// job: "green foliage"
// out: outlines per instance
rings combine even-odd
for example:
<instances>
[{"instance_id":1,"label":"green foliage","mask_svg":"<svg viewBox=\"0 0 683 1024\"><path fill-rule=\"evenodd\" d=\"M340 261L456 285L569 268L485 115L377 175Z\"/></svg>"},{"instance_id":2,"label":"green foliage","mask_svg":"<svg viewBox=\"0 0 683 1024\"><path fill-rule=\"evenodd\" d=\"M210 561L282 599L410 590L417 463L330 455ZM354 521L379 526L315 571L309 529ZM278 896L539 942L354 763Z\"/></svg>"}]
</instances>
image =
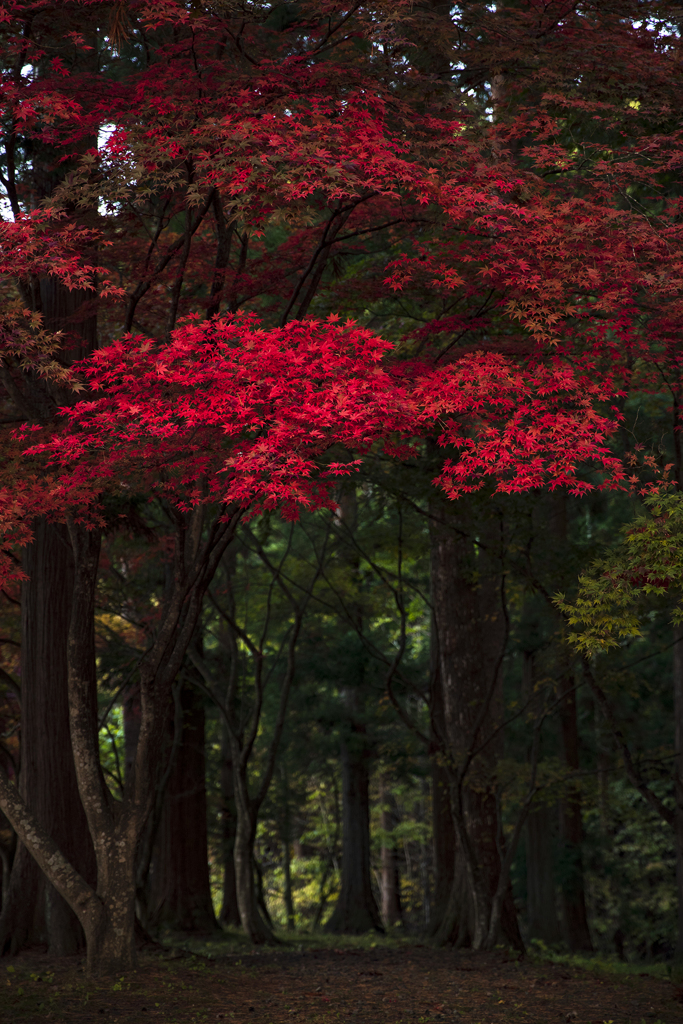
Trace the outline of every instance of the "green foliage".
<instances>
[{"instance_id":1,"label":"green foliage","mask_svg":"<svg viewBox=\"0 0 683 1024\"><path fill-rule=\"evenodd\" d=\"M617 646L622 639L643 636L642 620L646 609L654 604L654 599L670 595L672 620L676 623L683 623L683 605L680 592L683 579L683 494L677 491L653 494L644 499L647 510L622 529L623 539L615 549L592 564L590 571L579 577L579 593L573 602L565 600L564 595L557 595L556 603L575 630L568 639L579 650L589 653Z\"/></svg>"},{"instance_id":2,"label":"green foliage","mask_svg":"<svg viewBox=\"0 0 683 1024\"><path fill-rule=\"evenodd\" d=\"M124 768L125 746L123 718L123 707L119 705L110 708L99 732L100 761L108 785L113 796L118 799L122 797L124 781Z\"/></svg>"},{"instance_id":3,"label":"green foliage","mask_svg":"<svg viewBox=\"0 0 683 1024\"><path fill-rule=\"evenodd\" d=\"M596 803L585 812L585 823L588 839L588 862L587 866L588 896L596 946L605 951L613 948L613 935L619 931L624 945L624 953L628 960L638 962L669 959L675 947L677 902L676 896L674 839L671 829L624 780L617 778L610 781L602 806ZM671 787L664 780L650 784L667 806L672 806Z\"/></svg>"}]
</instances>

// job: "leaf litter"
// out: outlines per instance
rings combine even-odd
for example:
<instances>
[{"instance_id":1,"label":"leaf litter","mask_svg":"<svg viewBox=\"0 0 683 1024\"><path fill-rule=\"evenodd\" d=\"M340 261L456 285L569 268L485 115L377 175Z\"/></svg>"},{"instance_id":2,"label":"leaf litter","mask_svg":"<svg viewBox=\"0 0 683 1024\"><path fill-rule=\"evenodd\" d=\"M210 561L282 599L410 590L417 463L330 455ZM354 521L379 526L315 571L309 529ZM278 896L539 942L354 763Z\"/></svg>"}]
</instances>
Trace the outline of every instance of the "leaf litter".
<instances>
[{"instance_id":1,"label":"leaf litter","mask_svg":"<svg viewBox=\"0 0 683 1024\"><path fill-rule=\"evenodd\" d=\"M44 1021L87 1024L103 1021L121 1024L196 1024L219 1020L231 1024L433 1024L563 1024L683 1024L682 991L669 981L644 974L623 976L599 975L581 968L544 962L503 952L482 953L406 945L398 948L274 949L203 956L180 951L142 951L136 971L118 979L86 980L82 957L56 957L30 951L0 962L0 1021L4 1024L37 1024Z\"/></svg>"}]
</instances>

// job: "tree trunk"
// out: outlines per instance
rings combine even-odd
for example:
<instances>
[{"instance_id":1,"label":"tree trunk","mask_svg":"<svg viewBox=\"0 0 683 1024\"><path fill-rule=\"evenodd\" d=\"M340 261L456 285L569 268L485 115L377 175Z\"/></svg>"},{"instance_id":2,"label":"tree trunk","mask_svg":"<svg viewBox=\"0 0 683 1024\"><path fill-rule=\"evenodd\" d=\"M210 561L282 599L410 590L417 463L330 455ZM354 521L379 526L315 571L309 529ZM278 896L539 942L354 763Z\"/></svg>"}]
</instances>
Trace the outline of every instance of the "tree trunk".
<instances>
[{"instance_id":1,"label":"tree trunk","mask_svg":"<svg viewBox=\"0 0 683 1024\"><path fill-rule=\"evenodd\" d=\"M381 817L381 826L384 836L381 848L381 879L382 917L385 928L390 928L403 923L403 919L400 895L400 883L398 851L394 840L387 838L387 833L391 833L397 824L396 804L386 780L383 776L382 781L380 798L382 802Z\"/></svg>"},{"instance_id":2,"label":"tree trunk","mask_svg":"<svg viewBox=\"0 0 683 1024\"><path fill-rule=\"evenodd\" d=\"M135 757L120 804L111 798L100 765L97 729L94 632L93 627L100 537L69 520L67 525L74 559L74 578L67 648L69 721L79 794L95 850L97 869L97 892L72 865L50 835L32 813L4 771L0 771L0 807L53 886L76 913L85 932L89 974L126 971L135 963L136 852L153 803L154 789L159 777L167 708L172 689L195 632L203 595L233 534L240 515L238 511L228 523L214 521L205 541L206 509L200 505L183 517L178 513L176 521L174 572L154 641L140 663L141 724Z\"/></svg>"},{"instance_id":3,"label":"tree trunk","mask_svg":"<svg viewBox=\"0 0 683 1024\"><path fill-rule=\"evenodd\" d=\"M284 897L287 926L287 931L293 931L295 928L295 915L293 897L291 870L291 865L290 844L286 839L283 843L283 864L284 886Z\"/></svg>"},{"instance_id":4,"label":"tree trunk","mask_svg":"<svg viewBox=\"0 0 683 1024\"><path fill-rule=\"evenodd\" d=\"M567 942L572 952L593 952L593 947L587 922L582 855L583 829L580 790L573 784L560 804L560 825L563 848L562 908ZM570 674L561 679L562 695L560 710L564 758L567 769L573 773L579 771L579 744L576 699L574 680Z\"/></svg>"},{"instance_id":5,"label":"tree trunk","mask_svg":"<svg viewBox=\"0 0 683 1024\"><path fill-rule=\"evenodd\" d=\"M449 901L455 877L457 843L451 809L449 773L445 765L445 755L448 743L443 733L445 724L439 653L436 626L432 615L430 654L431 667L430 674L430 741L433 852L435 876L435 887L430 927L430 934L435 935L439 932ZM450 931L446 941L457 941ZM457 927L455 918L460 915L454 915L453 924Z\"/></svg>"},{"instance_id":6,"label":"tree trunk","mask_svg":"<svg viewBox=\"0 0 683 1024\"><path fill-rule=\"evenodd\" d=\"M67 676L67 644L74 578L73 556L66 527L41 520L35 524L34 542L26 549L25 566L29 579L22 587L22 701L20 790L30 810L87 882L95 885L95 861L93 847L78 790L69 727ZM69 955L84 947L84 934L75 915L45 878L30 854L21 844L15 857L9 887L0 922L0 950L14 954L35 943L46 941L52 955Z\"/></svg>"},{"instance_id":7,"label":"tree trunk","mask_svg":"<svg viewBox=\"0 0 683 1024\"><path fill-rule=\"evenodd\" d=\"M343 840L342 847L341 891L333 913L325 927L325 931L336 934L362 934L372 930L382 932L383 928L371 884L369 812L369 762L370 756L364 731L357 724L342 742L341 752Z\"/></svg>"},{"instance_id":8,"label":"tree trunk","mask_svg":"<svg viewBox=\"0 0 683 1024\"><path fill-rule=\"evenodd\" d=\"M345 668L346 677L342 681L341 697L346 710L340 745L342 792L342 841L341 890L334 910L325 927L325 931L337 934L362 934L371 930L383 932L379 910L372 890L370 856L369 799L369 779L371 755L363 713L366 656L360 648L356 648L355 657ZM356 484L342 484L337 495L339 521L342 528L339 539L338 557L347 574L348 582L360 593L362 585L359 575L359 552L351 541L359 518ZM363 609L357 597L350 600L347 613L354 620L354 628L360 637L363 627Z\"/></svg>"},{"instance_id":9,"label":"tree trunk","mask_svg":"<svg viewBox=\"0 0 683 1024\"><path fill-rule=\"evenodd\" d=\"M217 927L212 903L208 865L205 769L205 715L203 702L195 686L183 685L180 691L182 721L180 741L166 788L160 824L156 837L149 882L149 920L153 927L178 932L208 934Z\"/></svg>"},{"instance_id":10,"label":"tree trunk","mask_svg":"<svg viewBox=\"0 0 683 1024\"><path fill-rule=\"evenodd\" d=\"M221 853L223 865L223 885L222 904L219 919L221 925L227 927L239 927L241 923L237 896L234 853L237 823L237 814L235 802L232 755L226 727L223 722L221 749L221 774L220 778L221 794Z\"/></svg>"},{"instance_id":11,"label":"tree trunk","mask_svg":"<svg viewBox=\"0 0 683 1024\"><path fill-rule=\"evenodd\" d=\"M130 848L121 850L121 854L116 859L109 858L107 883L98 893L104 912L85 925L87 952L87 969L90 976L114 976L133 969L136 965L135 920L135 864L134 851Z\"/></svg>"},{"instance_id":12,"label":"tree trunk","mask_svg":"<svg viewBox=\"0 0 683 1024\"><path fill-rule=\"evenodd\" d=\"M256 831L256 819L250 808L243 808L238 818L234 850L234 859L237 899L242 926L250 939L255 945L275 943L275 937L263 918L259 910L254 875L253 853Z\"/></svg>"},{"instance_id":13,"label":"tree trunk","mask_svg":"<svg viewBox=\"0 0 683 1024\"><path fill-rule=\"evenodd\" d=\"M501 667L506 637L504 614L500 593L501 576L495 557L498 541L495 522L476 519L476 530L481 542L475 543L473 509L467 515L465 502L459 501L457 518L442 499L435 498L431 505L431 591L439 653L444 721L437 726L447 745L445 763L449 777L453 822L466 874L468 894L467 906L462 905L463 874L455 870L447 911L435 936L436 942L470 942L475 949L483 948L495 939L491 918L501 870L501 854L504 850L495 789L495 770L501 736L495 733L502 714ZM507 939L517 948L524 949L509 883L501 907L501 927Z\"/></svg>"},{"instance_id":14,"label":"tree trunk","mask_svg":"<svg viewBox=\"0 0 683 1024\"><path fill-rule=\"evenodd\" d=\"M282 832L281 837L283 852L284 898L287 926L287 931L293 931L295 927L295 920L291 872L291 821L288 780L286 768L283 764L282 773L282 795L283 801Z\"/></svg>"},{"instance_id":15,"label":"tree trunk","mask_svg":"<svg viewBox=\"0 0 683 1024\"><path fill-rule=\"evenodd\" d=\"M259 910L257 894L254 877L254 846L256 835L257 817L248 789L247 763L238 761L238 752L233 746L233 776L235 788L235 798L238 812L234 848L234 864L237 900L242 926L252 942L257 945L275 943L276 939Z\"/></svg>"}]
</instances>

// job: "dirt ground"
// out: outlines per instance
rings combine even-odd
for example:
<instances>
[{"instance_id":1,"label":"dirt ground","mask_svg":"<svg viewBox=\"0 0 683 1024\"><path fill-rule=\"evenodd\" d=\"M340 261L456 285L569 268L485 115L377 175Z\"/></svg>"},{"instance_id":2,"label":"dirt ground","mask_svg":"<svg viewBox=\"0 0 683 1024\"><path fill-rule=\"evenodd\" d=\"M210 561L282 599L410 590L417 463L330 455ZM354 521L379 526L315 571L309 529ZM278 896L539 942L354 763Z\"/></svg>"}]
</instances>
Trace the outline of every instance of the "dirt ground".
<instances>
[{"instance_id":1,"label":"dirt ground","mask_svg":"<svg viewBox=\"0 0 683 1024\"><path fill-rule=\"evenodd\" d=\"M440 1021L455 1024L500 1024L523 1021L532 1024L683 1024L683 992L671 983L642 974L620 978L525 959L519 962L503 953L481 954L408 946L401 948L258 951L209 958L156 952L141 954L137 971L117 980L99 983L86 982L82 960L31 953L0 961L0 1021L4 1024L35 1024L46 1021L91 1024L107 1021L111 1024L189 1024L222 1020L229 1024L427 1024Z\"/></svg>"}]
</instances>

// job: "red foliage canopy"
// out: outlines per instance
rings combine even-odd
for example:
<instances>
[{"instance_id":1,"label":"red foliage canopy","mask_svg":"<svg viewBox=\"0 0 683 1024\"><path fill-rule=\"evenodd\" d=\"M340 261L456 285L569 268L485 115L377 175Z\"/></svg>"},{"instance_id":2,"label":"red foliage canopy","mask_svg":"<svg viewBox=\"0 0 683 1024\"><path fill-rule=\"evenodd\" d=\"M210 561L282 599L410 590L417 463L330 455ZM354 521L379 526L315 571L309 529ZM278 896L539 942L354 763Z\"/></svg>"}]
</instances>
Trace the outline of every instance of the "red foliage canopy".
<instances>
[{"instance_id":1,"label":"red foliage canopy","mask_svg":"<svg viewBox=\"0 0 683 1024\"><path fill-rule=\"evenodd\" d=\"M607 443L618 416L611 402L646 364L677 374L675 340L681 328L681 200L666 192L666 181L680 159L682 133L671 125L661 100L670 62L665 32L618 18L621 64L606 78L587 72L580 97L573 88L572 53L604 50L604 30L591 9L573 8L551 25L537 23L556 16L531 2L501 16L482 5L461 5L463 67L505 67L493 119L476 121L419 67L441 59L413 6L396 2L342 16L334 3L297 8L304 28L278 26L268 17L235 21L231 13L162 0L125 5L142 36L153 43L148 60L131 60L119 74L115 47L103 75L74 19L71 62L46 60L56 47L38 5L5 5L6 40L18 67L5 75L3 101L8 120L61 170L40 213L30 212L14 177L7 188L16 220L0 225L3 273L34 285L42 276L97 293L101 328L108 339L120 337L122 320L132 333L100 349L77 368L91 393L63 407L55 428L34 415L28 455L17 455L26 433L9 441L2 520L8 541L26 539L31 515L93 515L102 491L121 486L163 495L185 509L202 500L286 512L330 501L329 481L377 444L387 453L406 456L427 433L444 445L446 458L438 481L453 498L492 479L500 490L517 491L548 484L581 492L589 487L581 466L592 461L617 484L624 476ZM325 313L358 297L398 294L432 311L412 338L422 357L408 360L366 329L331 318L305 319L322 280L328 281ZM66 338L43 336L18 303L0 322L9 398L19 391L19 369L77 383L79 377L49 357ZM367 275L329 275L338 246L366 261ZM84 0L67 8L95 19L110 12L107 0ZM636 68L649 91L641 107L608 81L632 88ZM28 37L21 28L28 7L43 27ZM193 305L204 305L209 320L181 318ZM364 239L380 238L382 257L374 260ZM25 61L41 66L41 75L21 75ZM581 145L567 127L570 116L581 126ZM103 124L110 126L107 142L93 144ZM638 188L642 209L625 197ZM102 259L82 255L98 243Z\"/></svg>"}]
</instances>

